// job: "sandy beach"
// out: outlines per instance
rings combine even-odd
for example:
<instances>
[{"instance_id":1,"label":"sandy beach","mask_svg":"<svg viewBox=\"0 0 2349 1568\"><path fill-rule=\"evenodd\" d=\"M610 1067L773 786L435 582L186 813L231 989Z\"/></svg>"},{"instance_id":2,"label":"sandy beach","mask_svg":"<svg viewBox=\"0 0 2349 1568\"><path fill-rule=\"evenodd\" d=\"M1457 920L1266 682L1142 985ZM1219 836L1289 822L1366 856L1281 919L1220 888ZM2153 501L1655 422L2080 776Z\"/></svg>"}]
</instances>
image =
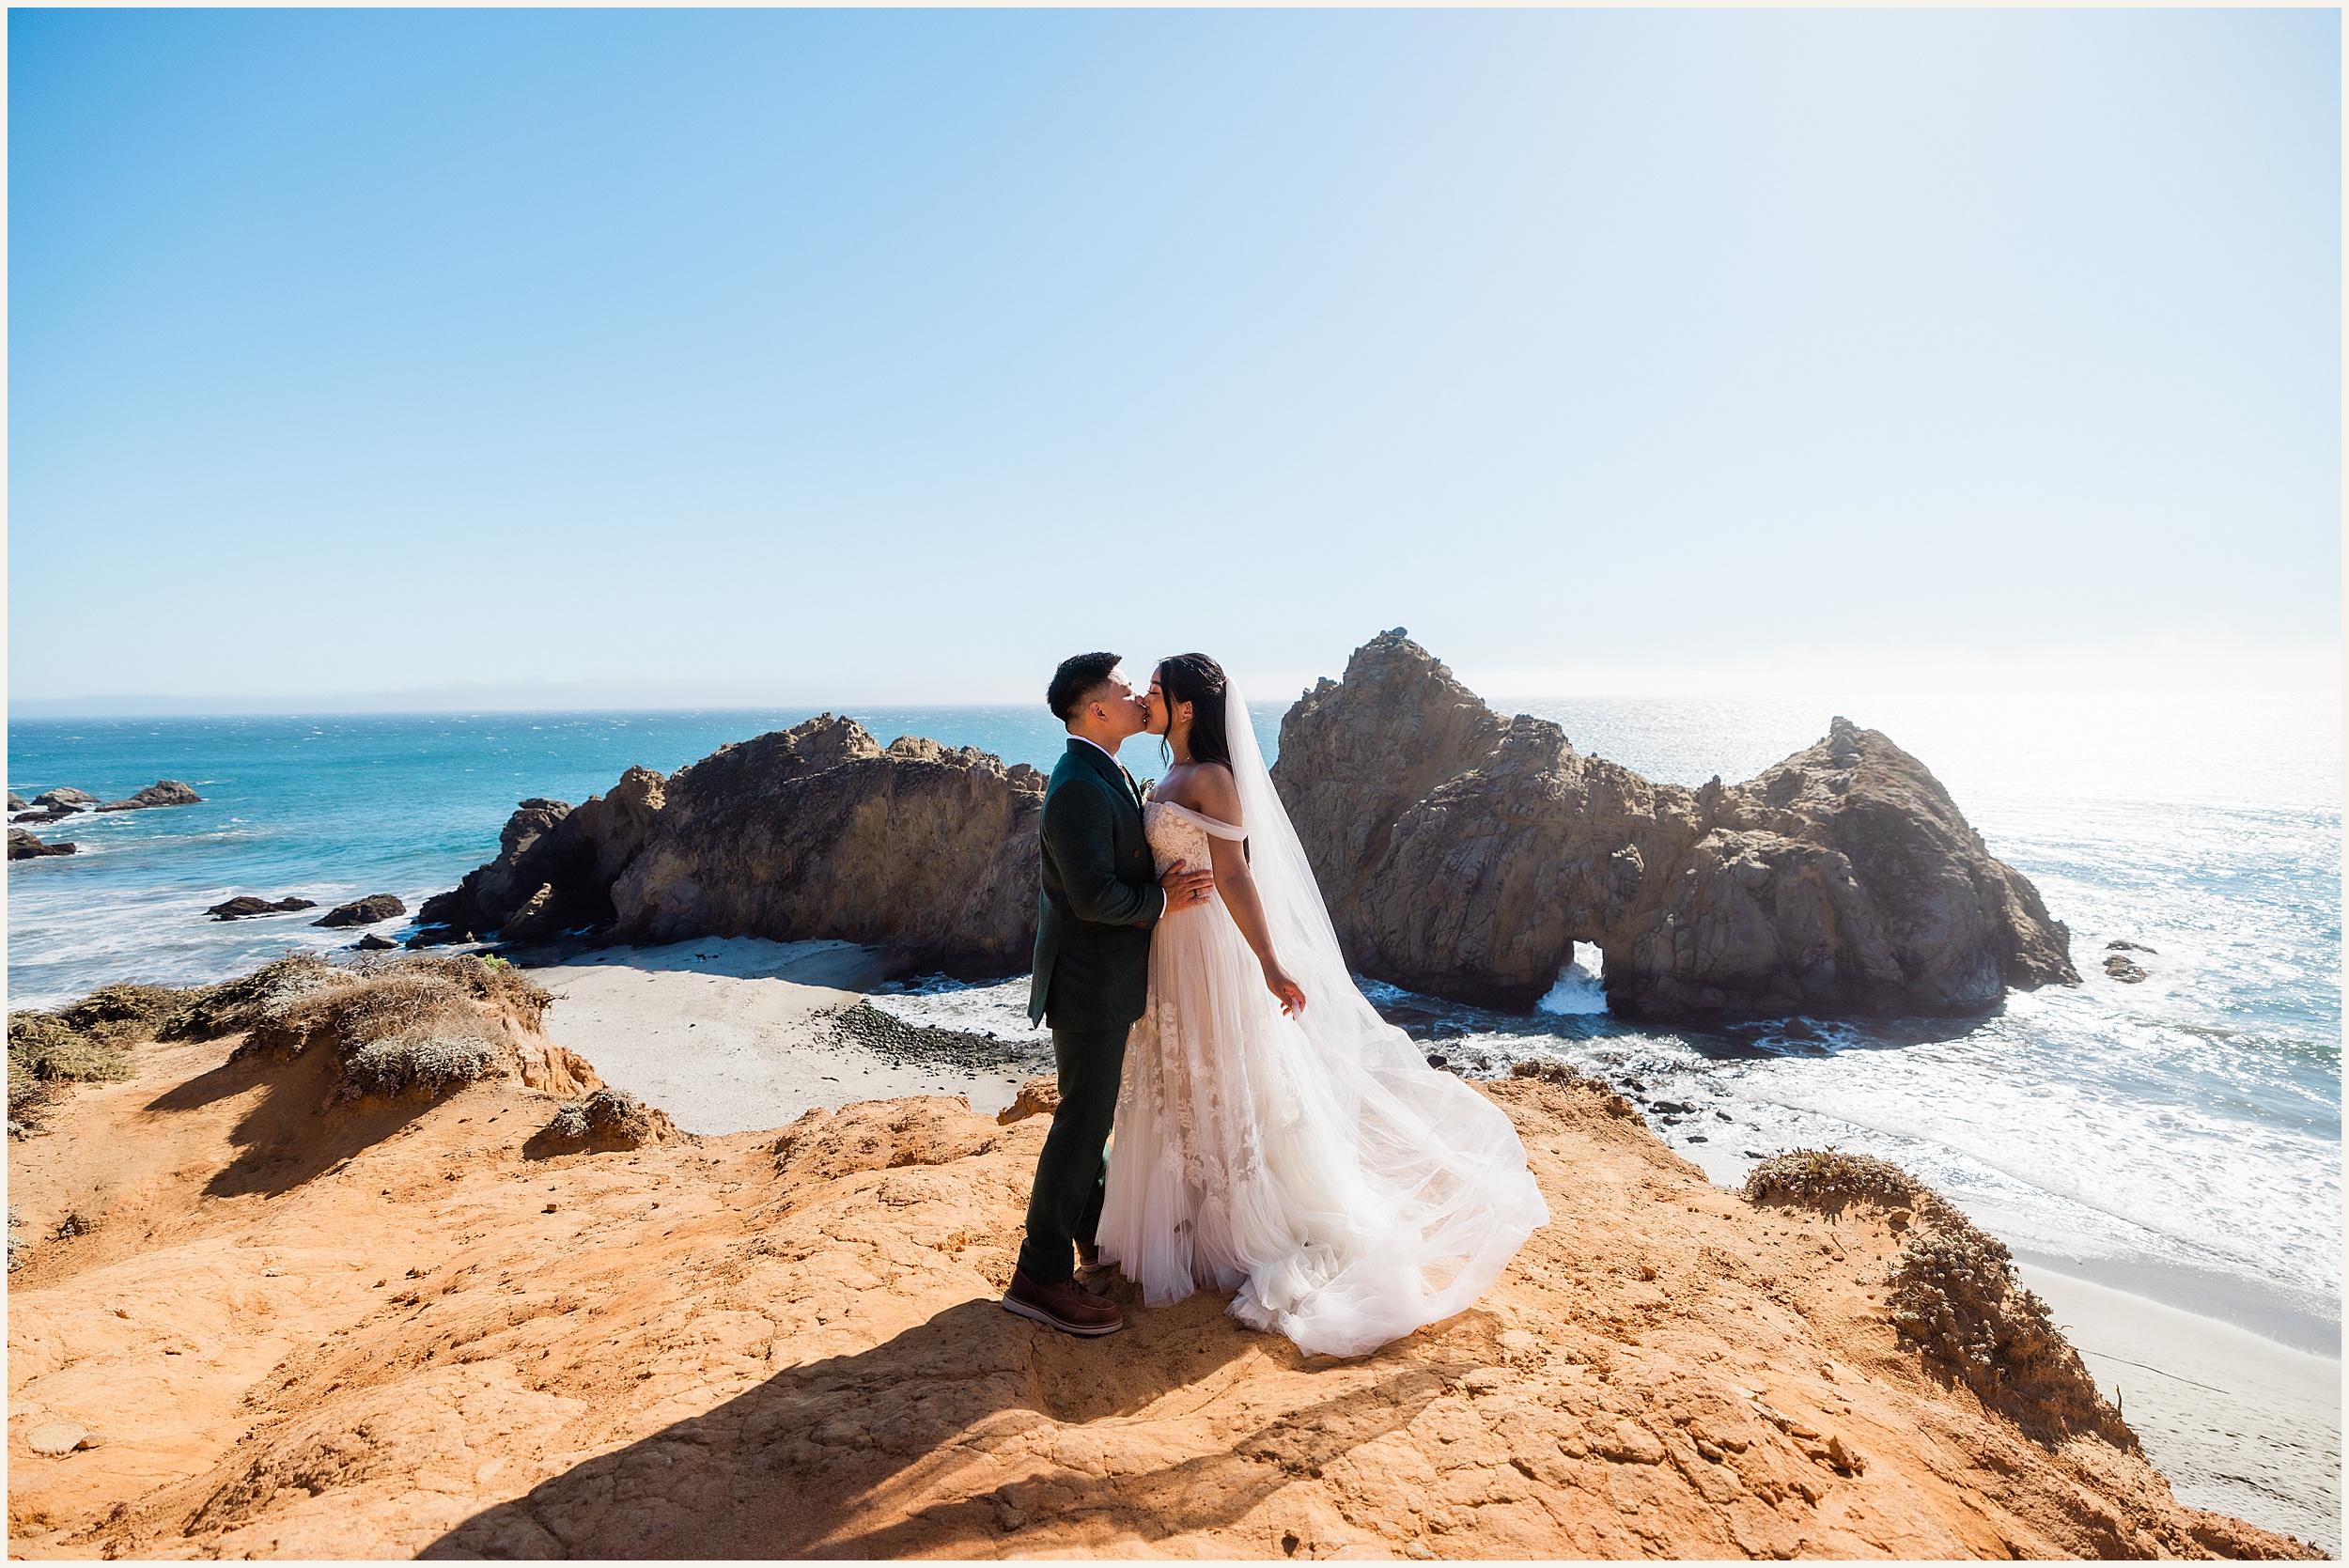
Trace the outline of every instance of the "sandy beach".
<instances>
[{"instance_id":1,"label":"sandy beach","mask_svg":"<svg viewBox=\"0 0 2349 1568\"><path fill-rule=\"evenodd\" d=\"M784 1126L812 1108L929 1094L963 1094L980 1113L993 1114L1011 1103L1022 1079L1047 1068L1028 1048L1003 1050L1001 1066L939 1057L896 1061L827 1027L833 1017L867 999L888 972L878 950L842 941L783 942L741 939L686 941L657 948L602 950L529 970L557 999L549 1026L562 1043L587 1058L605 1080L667 1111L684 1131L710 1136Z\"/></svg>"},{"instance_id":2,"label":"sandy beach","mask_svg":"<svg viewBox=\"0 0 2349 1568\"><path fill-rule=\"evenodd\" d=\"M2341 1361L2280 1344L2242 1328L2037 1265L2019 1265L2025 1282L2046 1301L2106 1393L2115 1399L2181 1503L2222 1511L2315 1542L2336 1556L2341 1547Z\"/></svg>"},{"instance_id":3,"label":"sandy beach","mask_svg":"<svg viewBox=\"0 0 2349 1568\"><path fill-rule=\"evenodd\" d=\"M810 1109L924 1094L962 1094L983 1115L1009 1105L1022 1078L1050 1069L1034 1041L1004 1048L1005 1064L990 1069L947 1059L895 1063L827 1027L833 1015L893 991L879 950L838 941L779 942L743 939L686 941L660 948L602 950L566 957L530 971L558 998L548 1029L613 1083L668 1111L683 1130L712 1135L783 1126ZM2183 1502L2232 1514L2341 1549L2341 1361L2283 1345L2242 1328L2038 1265L2025 1264L2024 1280L2052 1306L2105 1390L2122 1397L2128 1420ZM922 1017L952 1017L951 1005L905 1009ZM1000 999L984 1015L998 1022Z\"/></svg>"}]
</instances>

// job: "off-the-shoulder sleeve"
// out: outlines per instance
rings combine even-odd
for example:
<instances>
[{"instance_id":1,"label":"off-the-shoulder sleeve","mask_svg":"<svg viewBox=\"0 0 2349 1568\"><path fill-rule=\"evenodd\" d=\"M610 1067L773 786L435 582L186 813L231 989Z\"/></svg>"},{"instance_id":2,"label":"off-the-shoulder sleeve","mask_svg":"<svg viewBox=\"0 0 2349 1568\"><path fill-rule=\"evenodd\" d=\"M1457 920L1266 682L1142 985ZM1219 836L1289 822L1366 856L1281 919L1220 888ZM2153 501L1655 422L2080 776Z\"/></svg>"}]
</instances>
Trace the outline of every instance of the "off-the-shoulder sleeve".
<instances>
[{"instance_id":1,"label":"off-the-shoulder sleeve","mask_svg":"<svg viewBox=\"0 0 2349 1568\"><path fill-rule=\"evenodd\" d=\"M1185 819L1196 824L1212 836L1233 841L1244 841L1248 836L1244 828L1230 824L1169 801L1160 800L1154 802L1162 808L1178 814Z\"/></svg>"}]
</instances>

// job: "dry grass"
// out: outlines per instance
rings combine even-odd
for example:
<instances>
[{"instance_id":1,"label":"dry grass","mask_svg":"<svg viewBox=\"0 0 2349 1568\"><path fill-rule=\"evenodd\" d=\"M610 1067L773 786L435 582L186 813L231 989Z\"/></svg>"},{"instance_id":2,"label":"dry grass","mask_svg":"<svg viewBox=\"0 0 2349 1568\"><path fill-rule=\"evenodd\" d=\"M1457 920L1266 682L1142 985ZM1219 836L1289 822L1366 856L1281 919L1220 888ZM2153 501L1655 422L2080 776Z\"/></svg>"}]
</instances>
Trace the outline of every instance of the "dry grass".
<instances>
[{"instance_id":1,"label":"dry grass","mask_svg":"<svg viewBox=\"0 0 2349 1568\"><path fill-rule=\"evenodd\" d=\"M347 984L351 976L313 953L291 952L245 976L186 992L162 1024L159 1039L207 1039L257 1027L314 992Z\"/></svg>"},{"instance_id":2,"label":"dry grass","mask_svg":"<svg viewBox=\"0 0 2349 1568\"><path fill-rule=\"evenodd\" d=\"M45 1132L48 1114L59 1095L54 1084L20 1071L11 1060L8 1082L8 1133L11 1138L21 1138Z\"/></svg>"},{"instance_id":3,"label":"dry grass","mask_svg":"<svg viewBox=\"0 0 2349 1568\"><path fill-rule=\"evenodd\" d=\"M1786 1151L1754 1167L1744 1191L1752 1202L1778 1201L1834 1213L1858 1203L1890 1210L1895 1220L1921 1224L1888 1270L1890 1317L1900 1332L1934 1367L2050 1447L2076 1433L2092 1431L2134 1452L2139 1440L2101 1394L2080 1358L2057 1328L2045 1303L2020 1283L2006 1245L1981 1230L1937 1192L1889 1161L1829 1148Z\"/></svg>"},{"instance_id":4,"label":"dry grass","mask_svg":"<svg viewBox=\"0 0 2349 1568\"><path fill-rule=\"evenodd\" d=\"M22 1011L8 1017L8 1055L12 1086L11 1100L15 1101L14 1082L19 1077L46 1081L117 1081L133 1076L130 1053L124 1041L84 1034L57 1015Z\"/></svg>"}]
</instances>

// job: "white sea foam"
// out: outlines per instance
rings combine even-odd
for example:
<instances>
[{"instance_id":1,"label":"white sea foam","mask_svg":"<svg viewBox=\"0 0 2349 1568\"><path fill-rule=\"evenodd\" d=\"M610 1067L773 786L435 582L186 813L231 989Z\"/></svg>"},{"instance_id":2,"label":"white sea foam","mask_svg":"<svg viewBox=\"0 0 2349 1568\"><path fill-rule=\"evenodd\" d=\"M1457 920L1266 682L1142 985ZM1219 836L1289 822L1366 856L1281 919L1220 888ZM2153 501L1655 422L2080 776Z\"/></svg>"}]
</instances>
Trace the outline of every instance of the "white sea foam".
<instances>
[{"instance_id":1,"label":"white sea foam","mask_svg":"<svg viewBox=\"0 0 2349 1568\"><path fill-rule=\"evenodd\" d=\"M1538 1001L1537 1010L1542 1013L1561 1017L1598 1015L1608 1011L1602 980L1578 960L1562 970L1553 987Z\"/></svg>"}]
</instances>

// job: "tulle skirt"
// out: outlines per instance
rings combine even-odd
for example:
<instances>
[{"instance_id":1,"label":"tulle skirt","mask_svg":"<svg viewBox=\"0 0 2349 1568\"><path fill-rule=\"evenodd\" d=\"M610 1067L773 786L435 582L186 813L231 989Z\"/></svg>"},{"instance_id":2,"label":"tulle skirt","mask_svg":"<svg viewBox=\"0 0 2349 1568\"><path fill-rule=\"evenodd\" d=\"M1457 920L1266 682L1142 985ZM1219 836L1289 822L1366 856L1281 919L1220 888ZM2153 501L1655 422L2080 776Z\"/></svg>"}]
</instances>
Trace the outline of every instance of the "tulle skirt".
<instances>
[{"instance_id":1,"label":"tulle skirt","mask_svg":"<svg viewBox=\"0 0 2349 1568\"><path fill-rule=\"evenodd\" d=\"M1548 1213L1506 1115L1454 1076L1429 1068L1402 1032L1377 1020L1356 992L1344 999L1347 1013L1371 1019L1368 1028L1308 1031L1280 1011L1255 957L1219 898L1163 917L1153 933L1149 1011L1129 1035L1097 1237L1102 1255L1141 1286L1148 1306L1166 1306L1200 1288L1234 1292L1229 1312L1251 1326L1285 1334L1306 1352L1356 1356L1463 1310L1487 1288ZM1308 988L1308 1009L1339 1003Z\"/></svg>"}]
</instances>

